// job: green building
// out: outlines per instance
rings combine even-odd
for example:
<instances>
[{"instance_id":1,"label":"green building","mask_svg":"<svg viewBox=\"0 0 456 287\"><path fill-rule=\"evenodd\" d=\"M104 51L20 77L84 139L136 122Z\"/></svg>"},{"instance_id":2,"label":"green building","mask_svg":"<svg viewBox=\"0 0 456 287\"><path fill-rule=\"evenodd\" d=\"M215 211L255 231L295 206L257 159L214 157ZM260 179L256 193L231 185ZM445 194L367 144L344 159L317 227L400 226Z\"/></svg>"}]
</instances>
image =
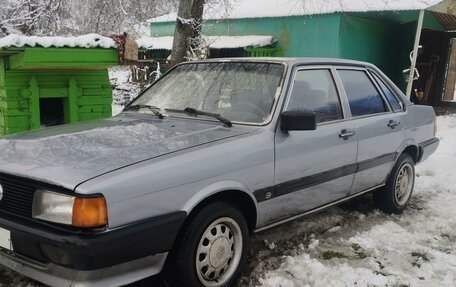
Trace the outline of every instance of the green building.
<instances>
[{"instance_id":1,"label":"green building","mask_svg":"<svg viewBox=\"0 0 456 287\"><path fill-rule=\"evenodd\" d=\"M363 0L335 0L331 1L309 0L302 1L290 0L240 0L234 2L227 10L209 11L204 15L205 21L202 27L203 35L208 37L229 36L233 37L232 42L236 41L235 36L271 36L275 39L268 45L253 45L243 47L211 49L211 57L252 56L323 57L345 58L370 62L377 65L405 91L407 84L402 71L411 67L409 55L414 50L417 27L422 25L420 39L420 43L424 48L420 51L416 66L421 75L420 79L413 84L413 90L425 94L421 102L434 103L453 102L456 70L454 80L448 78L447 70L450 65L452 38L456 36L454 32L456 25L456 2L451 0L446 1L438 0L423 1L419 0L398 1L394 0L369 1ZM150 20L150 34L153 41L161 43L174 33L176 14L169 14ZM152 45L151 56L165 57L169 54L170 46ZM419 11L423 11L423 17L421 22ZM445 86L450 86L445 93Z\"/></svg>"},{"instance_id":2,"label":"green building","mask_svg":"<svg viewBox=\"0 0 456 287\"><path fill-rule=\"evenodd\" d=\"M111 116L112 92L109 80L107 68L117 64L117 52L113 39L93 34L77 37L30 37L11 35L0 39L0 136L39 128L45 126L49 126Z\"/></svg>"}]
</instances>

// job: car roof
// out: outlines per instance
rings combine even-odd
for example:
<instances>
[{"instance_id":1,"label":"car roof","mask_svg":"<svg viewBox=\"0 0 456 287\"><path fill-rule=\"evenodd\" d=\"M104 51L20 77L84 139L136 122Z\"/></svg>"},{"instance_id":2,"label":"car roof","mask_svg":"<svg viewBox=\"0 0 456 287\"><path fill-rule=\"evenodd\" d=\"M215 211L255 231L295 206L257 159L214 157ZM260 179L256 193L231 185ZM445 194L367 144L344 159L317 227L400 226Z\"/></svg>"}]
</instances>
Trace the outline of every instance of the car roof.
<instances>
[{"instance_id":1,"label":"car roof","mask_svg":"<svg viewBox=\"0 0 456 287\"><path fill-rule=\"evenodd\" d=\"M331 58L324 58L302 57L241 57L237 58L219 58L209 59L197 61L198 62L261 62L282 63L286 63L291 66L302 64L303 65L338 65L351 66L372 67L376 68L373 64L366 62L351 60L347 59Z\"/></svg>"}]
</instances>

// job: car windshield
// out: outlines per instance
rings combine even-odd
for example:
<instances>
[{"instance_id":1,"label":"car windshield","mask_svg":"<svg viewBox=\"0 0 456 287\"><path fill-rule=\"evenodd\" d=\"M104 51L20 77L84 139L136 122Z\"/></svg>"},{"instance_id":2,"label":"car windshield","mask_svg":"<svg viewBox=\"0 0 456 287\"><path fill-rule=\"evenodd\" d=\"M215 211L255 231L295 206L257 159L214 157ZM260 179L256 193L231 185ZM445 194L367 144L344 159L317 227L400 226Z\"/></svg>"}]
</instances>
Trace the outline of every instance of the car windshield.
<instances>
[{"instance_id":1,"label":"car windshield","mask_svg":"<svg viewBox=\"0 0 456 287\"><path fill-rule=\"evenodd\" d=\"M164 112L179 116L192 116L184 113L175 113L176 110L183 110L189 108L219 115L233 122L251 123L258 124L263 123L268 119L273 107L277 90L280 84L284 70L284 66L280 64L270 63L230 62L215 62L211 63L191 63L178 66L154 84L132 103L132 105L146 105L156 107Z\"/></svg>"}]
</instances>

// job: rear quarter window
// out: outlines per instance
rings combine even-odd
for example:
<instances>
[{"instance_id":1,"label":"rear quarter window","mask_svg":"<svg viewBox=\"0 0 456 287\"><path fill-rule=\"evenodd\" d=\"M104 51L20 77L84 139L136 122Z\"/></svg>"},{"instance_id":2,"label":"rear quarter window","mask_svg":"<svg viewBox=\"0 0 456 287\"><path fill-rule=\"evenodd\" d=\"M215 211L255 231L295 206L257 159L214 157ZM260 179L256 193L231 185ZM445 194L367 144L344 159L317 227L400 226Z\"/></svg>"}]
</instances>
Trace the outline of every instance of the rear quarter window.
<instances>
[{"instance_id":1,"label":"rear quarter window","mask_svg":"<svg viewBox=\"0 0 456 287\"><path fill-rule=\"evenodd\" d=\"M352 115L354 117L383 113L387 111L385 104L382 97L364 70L338 70L341 79L348 99Z\"/></svg>"},{"instance_id":2,"label":"rear quarter window","mask_svg":"<svg viewBox=\"0 0 456 287\"><path fill-rule=\"evenodd\" d=\"M391 90L392 89L388 88L382 79L374 73L371 72L371 74L379 86L385 96L391 107L394 112L399 112L403 111L403 106L396 96L395 95Z\"/></svg>"}]
</instances>

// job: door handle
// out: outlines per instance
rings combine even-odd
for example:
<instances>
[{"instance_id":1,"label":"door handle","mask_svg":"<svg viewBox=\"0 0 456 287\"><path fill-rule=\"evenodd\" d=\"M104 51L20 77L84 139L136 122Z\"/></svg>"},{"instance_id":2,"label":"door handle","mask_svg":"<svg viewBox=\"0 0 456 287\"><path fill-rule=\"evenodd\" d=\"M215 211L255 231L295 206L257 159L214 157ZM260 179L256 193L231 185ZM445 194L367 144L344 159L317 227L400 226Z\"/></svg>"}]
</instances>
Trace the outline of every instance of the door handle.
<instances>
[{"instance_id":1,"label":"door handle","mask_svg":"<svg viewBox=\"0 0 456 287\"><path fill-rule=\"evenodd\" d=\"M393 120L391 120L389 121L387 126L391 128L391 129L395 129L400 123L400 122Z\"/></svg>"},{"instance_id":2,"label":"door handle","mask_svg":"<svg viewBox=\"0 0 456 287\"><path fill-rule=\"evenodd\" d=\"M355 132L351 130L344 129L339 133L339 137L345 139L349 139L347 138L351 137L355 135Z\"/></svg>"}]
</instances>

